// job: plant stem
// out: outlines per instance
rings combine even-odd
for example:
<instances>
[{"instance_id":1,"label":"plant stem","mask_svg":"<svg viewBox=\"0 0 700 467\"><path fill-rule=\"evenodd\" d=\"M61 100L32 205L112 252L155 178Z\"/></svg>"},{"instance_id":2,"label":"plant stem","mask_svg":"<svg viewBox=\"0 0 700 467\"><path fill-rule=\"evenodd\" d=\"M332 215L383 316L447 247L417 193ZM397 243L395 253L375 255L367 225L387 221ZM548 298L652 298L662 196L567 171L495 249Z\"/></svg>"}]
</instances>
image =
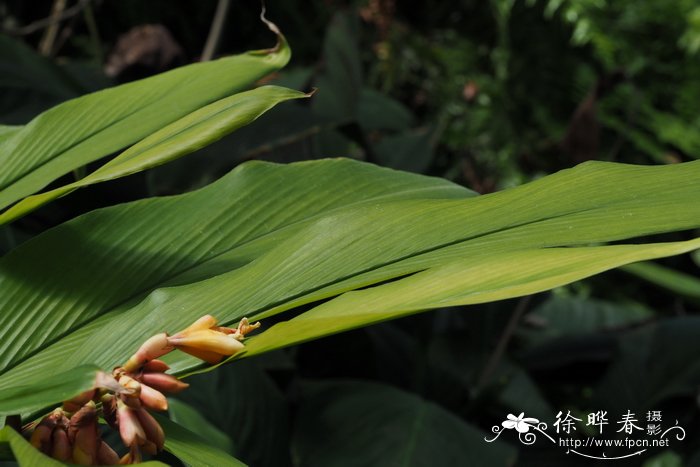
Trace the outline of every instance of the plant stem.
<instances>
[{"instance_id":1,"label":"plant stem","mask_svg":"<svg viewBox=\"0 0 700 467\"><path fill-rule=\"evenodd\" d=\"M50 21L39 44L39 53L44 56L51 56L53 51L56 37L58 32L60 21L66 7L67 0L55 0L53 4L51 13L49 17Z\"/></svg>"},{"instance_id":2,"label":"plant stem","mask_svg":"<svg viewBox=\"0 0 700 467\"><path fill-rule=\"evenodd\" d=\"M494 372L498 366L517 326L529 303L531 296L525 296L519 300L494 350L486 364L478 380L474 392L479 393L490 381Z\"/></svg>"},{"instance_id":3,"label":"plant stem","mask_svg":"<svg viewBox=\"0 0 700 467\"><path fill-rule=\"evenodd\" d=\"M227 15L230 4L230 0L219 0L217 6L207 40L201 56L201 60L202 62L211 60L216 52L220 38L224 28L224 22Z\"/></svg>"},{"instance_id":4,"label":"plant stem","mask_svg":"<svg viewBox=\"0 0 700 467\"><path fill-rule=\"evenodd\" d=\"M11 35L28 35L53 24L57 24L78 14L92 0L80 0L79 3L69 8L64 9L60 14L56 15L52 14L48 17L33 22L25 26L17 28L10 28L2 29L2 32Z\"/></svg>"},{"instance_id":5,"label":"plant stem","mask_svg":"<svg viewBox=\"0 0 700 467\"><path fill-rule=\"evenodd\" d=\"M93 9L89 2L86 2L85 8L83 14L87 26L97 62L101 66L103 63L103 57L101 41Z\"/></svg>"}]
</instances>

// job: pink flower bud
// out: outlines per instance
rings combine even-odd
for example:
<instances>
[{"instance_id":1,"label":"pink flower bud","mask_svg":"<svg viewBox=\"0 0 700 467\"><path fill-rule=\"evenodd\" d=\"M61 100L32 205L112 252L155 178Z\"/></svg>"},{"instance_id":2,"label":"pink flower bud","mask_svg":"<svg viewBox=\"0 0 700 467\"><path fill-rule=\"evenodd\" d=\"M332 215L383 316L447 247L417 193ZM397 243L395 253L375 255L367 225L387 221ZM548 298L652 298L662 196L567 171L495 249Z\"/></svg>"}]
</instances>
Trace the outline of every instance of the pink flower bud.
<instances>
[{"instance_id":1,"label":"pink flower bud","mask_svg":"<svg viewBox=\"0 0 700 467\"><path fill-rule=\"evenodd\" d=\"M119 384L123 387L129 391L121 396L125 399L123 400L134 399L138 399L140 396L141 388L141 384L137 380L125 374L119 378Z\"/></svg>"},{"instance_id":2,"label":"pink flower bud","mask_svg":"<svg viewBox=\"0 0 700 467\"><path fill-rule=\"evenodd\" d=\"M141 386L140 400L143 406L152 410L161 411L165 411L168 407L168 403L166 397L162 393L155 389L143 383Z\"/></svg>"},{"instance_id":3,"label":"pink flower bud","mask_svg":"<svg viewBox=\"0 0 700 467\"><path fill-rule=\"evenodd\" d=\"M170 368L166 363L161 360L156 359L149 362L144 365L143 370L145 372L149 372L162 373L170 369Z\"/></svg>"},{"instance_id":4,"label":"pink flower bud","mask_svg":"<svg viewBox=\"0 0 700 467\"><path fill-rule=\"evenodd\" d=\"M119 464L120 460L118 455L108 444L101 440L98 450L97 457L98 464L103 465L114 465Z\"/></svg>"},{"instance_id":5,"label":"pink flower bud","mask_svg":"<svg viewBox=\"0 0 700 467\"><path fill-rule=\"evenodd\" d=\"M172 348L168 343L168 339L167 334L162 333L153 336L145 341L137 351L128 361L123 367L126 372L136 372L147 362L160 357L166 354L172 350Z\"/></svg>"},{"instance_id":6,"label":"pink flower bud","mask_svg":"<svg viewBox=\"0 0 700 467\"><path fill-rule=\"evenodd\" d=\"M142 407L140 397L123 397L122 395L121 401L126 405L134 409L138 409Z\"/></svg>"},{"instance_id":7,"label":"pink flower bud","mask_svg":"<svg viewBox=\"0 0 700 467\"><path fill-rule=\"evenodd\" d=\"M138 409L134 409L128 406L122 401L118 399L117 404L117 417L120 435L124 444L128 447L134 447L140 445L146 438L145 434L136 414Z\"/></svg>"},{"instance_id":8,"label":"pink flower bud","mask_svg":"<svg viewBox=\"0 0 700 467\"><path fill-rule=\"evenodd\" d=\"M162 392L175 393L182 391L190 385L173 376L162 373L144 373L141 378L142 383Z\"/></svg>"},{"instance_id":9,"label":"pink flower bud","mask_svg":"<svg viewBox=\"0 0 700 467\"><path fill-rule=\"evenodd\" d=\"M149 414L146 410L142 409L137 412L137 416L146 436L147 440L155 445L156 452L151 452L144 446L144 451L150 454L155 454L163 449L165 437L163 429L158 423L153 416Z\"/></svg>"}]
</instances>

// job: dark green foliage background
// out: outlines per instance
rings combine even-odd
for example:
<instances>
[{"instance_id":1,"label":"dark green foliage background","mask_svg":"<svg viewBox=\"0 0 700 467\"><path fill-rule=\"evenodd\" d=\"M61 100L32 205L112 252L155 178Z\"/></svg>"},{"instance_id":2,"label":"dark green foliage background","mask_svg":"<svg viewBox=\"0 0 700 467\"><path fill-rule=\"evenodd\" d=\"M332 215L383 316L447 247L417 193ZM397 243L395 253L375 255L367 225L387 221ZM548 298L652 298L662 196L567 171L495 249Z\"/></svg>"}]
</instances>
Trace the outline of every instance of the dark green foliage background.
<instances>
[{"instance_id":1,"label":"dark green foliage background","mask_svg":"<svg viewBox=\"0 0 700 467\"><path fill-rule=\"evenodd\" d=\"M78 191L0 230L0 255L54 225L95 208L144 197L185 192L208 184L244 161L252 158L284 162L342 155L400 169L444 177L483 193L510 187L589 159L648 164L674 163L700 157L700 7L692 0L576 0L464 0L451 2L333 1L291 2L267 1L268 15L286 34L294 53L291 65L270 80L302 90L319 89L311 101L285 103L255 123L188 157L152 171ZM646 411L662 410L665 427L677 422L687 430L686 439L615 465L700 466L700 389L700 292L697 256L666 259L663 265L685 275L687 288L655 285L625 271L616 271L527 299L429 313L336 336L242 362L191 379L192 387L173 410L173 416L253 466L406 465L591 465L595 462L573 456L541 439L533 446L522 446L511 431L491 445L482 439L511 412L553 423L556 412L569 410L583 420L589 411L608 410L612 437L621 414L633 410L643 424ZM11 31L48 15L52 1L0 0L0 66L0 124L20 124L58 102L114 84L101 70L119 36L134 26L150 23L166 25L183 50L182 63L196 61L203 49L217 2L102 0L63 24L63 37L49 58L35 52L44 30L18 36ZM232 2L218 49L219 56L267 46L274 40L257 18L259 2ZM501 356L495 350L499 341L506 346ZM577 433L586 437L588 428L580 424ZM608 457L630 452L606 450ZM155 68L138 71L143 74L163 71Z\"/></svg>"}]
</instances>

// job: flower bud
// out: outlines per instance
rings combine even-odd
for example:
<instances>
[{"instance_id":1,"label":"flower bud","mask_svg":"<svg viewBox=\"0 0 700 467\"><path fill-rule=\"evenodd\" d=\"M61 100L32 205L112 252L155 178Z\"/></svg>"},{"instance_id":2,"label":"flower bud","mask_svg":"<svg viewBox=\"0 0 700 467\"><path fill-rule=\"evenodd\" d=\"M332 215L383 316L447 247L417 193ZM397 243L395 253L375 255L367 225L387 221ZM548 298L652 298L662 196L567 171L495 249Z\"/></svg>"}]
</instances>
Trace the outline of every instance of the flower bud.
<instances>
[{"instance_id":1,"label":"flower bud","mask_svg":"<svg viewBox=\"0 0 700 467\"><path fill-rule=\"evenodd\" d=\"M119 464L120 460L118 455L108 444L101 440L97 455L97 460L99 465L114 465Z\"/></svg>"},{"instance_id":2,"label":"flower bud","mask_svg":"<svg viewBox=\"0 0 700 467\"><path fill-rule=\"evenodd\" d=\"M172 346L168 345L168 338L166 333L160 333L146 340L132 357L127 362L123 367L126 372L136 372L147 362L160 357L166 354L172 350Z\"/></svg>"},{"instance_id":3,"label":"flower bud","mask_svg":"<svg viewBox=\"0 0 700 467\"><path fill-rule=\"evenodd\" d=\"M152 455L154 455L158 453L158 449L155 443L148 441L147 439L141 447L141 450L146 453Z\"/></svg>"},{"instance_id":4,"label":"flower bud","mask_svg":"<svg viewBox=\"0 0 700 467\"><path fill-rule=\"evenodd\" d=\"M181 391L190 386L188 384L183 382L174 376L162 373L144 373L141 377L142 383L162 392L172 393L176 393Z\"/></svg>"},{"instance_id":5,"label":"flower bud","mask_svg":"<svg viewBox=\"0 0 700 467\"><path fill-rule=\"evenodd\" d=\"M143 366L143 371L146 372L162 373L170 369L169 365L161 360L156 359L148 362Z\"/></svg>"},{"instance_id":6,"label":"flower bud","mask_svg":"<svg viewBox=\"0 0 700 467\"><path fill-rule=\"evenodd\" d=\"M51 457L63 462L70 462L72 455L72 447L65 429L61 427L56 427L53 432L52 439L52 444Z\"/></svg>"},{"instance_id":7,"label":"flower bud","mask_svg":"<svg viewBox=\"0 0 700 467\"><path fill-rule=\"evenodd\" d=\"M140 400L142 405L147 408L158 411L164 411L168 409L168 403L166 397L162 393L155 389L143 383L141 386Z\"/></svg>"},{"instance_id":8,"label":"flower bud","mask_svg":"<svg viewBox=\"0 0 700 467\"><path fill-rule=\"evenodd\" d=\"M117 417L120 435L124 444L128 447L134 447L140 445L146 438L145 434L136 414L138 409L134 409L128 406L121 400L117 400Z\"/></svg>"},{"instance_id":9,"label":"flower bud","mask_svg":"<svg viewBox=\"0 0 700 467\"><path fill-rule=\"evenodd\" d=\"M144 444L144 451L150 454L155 454L163 449L165 437L164 432L162 428L153 416L143 409L136 412L139 421L149 442L154 444L156 452L150 452Z\"/></svg>"},{"instance_id":10,"label":"flower bud","mask_svg":"<svg viewBox=\"0 0 700 467\"><path fill-rule=\"evenodd\" d=\"M51 452L53 427L45 424L40 423L34 430L31 436L30 440L30 444L37 449L46 454L50 454Z\"/></svg>"},{"instance_id":11,"label":"flower bud","mask_svg":"<svg viewBox=\"0 0 700 467\"><path fill-rule=\"evenodd\" d=\"M207 351L192 347L186 346L178 346L177 348L181 351L200 359L208 363L212 364L216 364L222 361L224 357L224 355L215 352Z\"/></svg>"},{"instance_id":12,"label":"flower bud","mask_svg":"<svg viewBox=\"0 0 700 467\"><path fill-rule=\"evenodd\" d=\"M174 336L184 335L196 331L210 329L216 326L219 322L211 315L204 315L188 327Z\"/></svg>"},{"instance_id":13,"label":"flower bud","mask_svg":"<svg viewBox=\"0 0 700 467\"><path fill-rule=\"evenodd\" d=\"M71 417L68 427L68 437L73 445L72 457L74 463L81 465L95 465L97 458L98 442L99 440L97 422L97 412L94 402L90 401Z\"/></svg>"},{"instance_id":14,"label":"flower bud","mask_svg":"<svg viewBox=\"0 0 700 467\"><path fill-rule=\"evenodd\" d=\"M141 386L140 382L129 376L124 373L119 379L119 384L128 390L129 390L129 394L124 394L121 396L123 401L129 405L133 407L139 407L141 402L139 402L141 391Z\"/></svg>"},{"instance_id":15,"label":"flower bud","mask_svg":"<svg viewBox=\"0 0 700 467\"><path fill-rule=\"evenodd\" d=\"M30 439L30 444L42 452L49 455L51 454L52 446L52 436L53 432L56 427L65 427L67 420L62 409L58 408L43 418L35 428Z\"/></svg>"},{"instance_id":16,"label":"flower bud","mask_svg":"<svg viewBox=\"0 0 700 467\"><path fill-rule=\"evenodd\" d=\"M112 394L107 393L101 396L102 408L102 413L103 417L109 426L115 429L117 428L116 412L117 408L117 402L116 397Z\"/></svg>"},{"instance_id":17,"label":"flower bud","mask_svg":"<svg viewBox=\"0 0 700 467\"><path fill-rule=\"evenodd\" d=\"M243 344L230 336L213 330L208 329L204 330L195 331L179 337L174 336L169 339L169 343L178 348L183 346L216 353L222 355L232 355L240 350L244 348Z\"/></svg>"}]
</instances>

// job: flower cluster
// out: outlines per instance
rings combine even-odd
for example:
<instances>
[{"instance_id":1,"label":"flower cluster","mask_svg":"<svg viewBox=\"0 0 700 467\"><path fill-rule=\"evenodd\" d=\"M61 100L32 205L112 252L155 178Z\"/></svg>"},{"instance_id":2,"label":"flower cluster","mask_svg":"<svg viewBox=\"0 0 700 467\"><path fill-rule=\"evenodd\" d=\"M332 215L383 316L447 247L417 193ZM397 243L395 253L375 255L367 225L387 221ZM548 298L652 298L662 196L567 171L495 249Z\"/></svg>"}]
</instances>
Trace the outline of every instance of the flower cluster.
<instances>
[{"instance_id":1,"label":"flower cluster","mask_svg":"<svg viewBox=\"0 0 700 467\"><path fill-rule=\"evenodd\" d=\"M164 448L165 437L163 430L150 411L165 411L169 407L165 393L178 393L189 385L166 373L170 366L158 358L176 349L187 353L212 364L218 363L242 349L245 335L259 327L260 323L250 324L246 318L242 319L237 328L220 327L214 317L206 314L184 330L171 336L164 333L157 334L146 340L124 365L114 369L111 376L103 373L98 376L94 388L64 402L61 408L57 408L38 423L29 425L27 431L32 430L30 440L34 447L55 459L80 465L109 465L139 463L143 453L154 455ZM121 457L102 439L98 425L100 416L110 426L119 432L121 439L129 451Z\"/></svg>"}]
</instances>

